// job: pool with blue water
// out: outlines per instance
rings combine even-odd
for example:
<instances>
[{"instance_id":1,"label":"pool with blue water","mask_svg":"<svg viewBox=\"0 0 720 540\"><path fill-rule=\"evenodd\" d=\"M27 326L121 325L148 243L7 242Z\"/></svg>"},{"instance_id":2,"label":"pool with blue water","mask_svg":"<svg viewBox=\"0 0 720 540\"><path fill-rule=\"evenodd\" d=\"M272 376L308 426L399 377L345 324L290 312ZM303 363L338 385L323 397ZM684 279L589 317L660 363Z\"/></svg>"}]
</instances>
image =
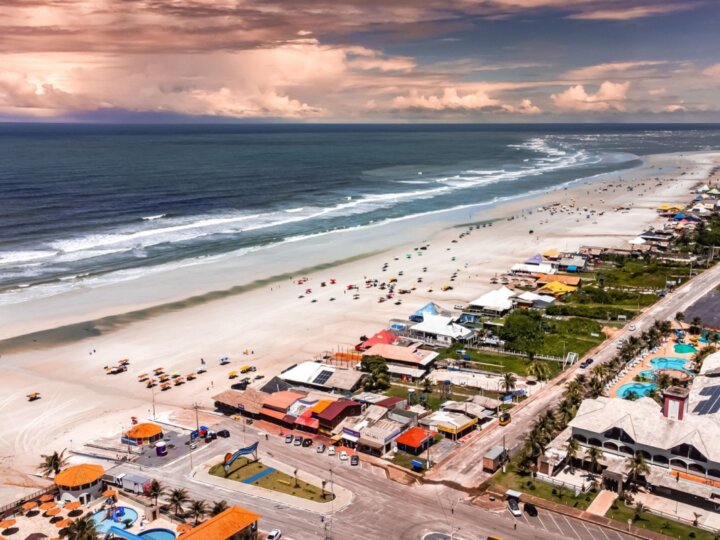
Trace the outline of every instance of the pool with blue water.
<instances>
[{"instance_id":1,"label":"pool with blue water","mask_svg":"<svg viewBox=\"0 0 720 540\"><path fill-rule=\"evenodd\" d=\"M173 540L176 538L176 534L172 530L166 529L159 528L155 529L150 529L143 532L137 535L144 540Z\"/></svg>"},{"instance_id":2,"label":"pool with blue water","mask_svg":"<svg viewBox=\"0 0 720 540\"><path fill-rule=\"evenodd\" d=\"M110 527L114 526L122 529L127 528L126 521L130 525L134 524L138 518L138 514L136 510L128 507L118 506L113 513L113 517L107 519L108 511L106 510L101 510L92 514L91 519L96 523L96 530L100 533L106 533Z\"/></svg>"},{"instance_id":3,"label":"pool with blue water","mask_svg":"<svg viewBox=\"0 0 720 540\"><path fill-rule=\"evenodd\" d=\"M638 397L644 397L654 389L657 387L654 383L644 383L634 382L622 385L617 391L617 396L621 398L626 399L629 393L632 392Z\"/></svg>"},{"instance_id":4,"label":"pool with blue water","mask_svg":"<svg viewBox=\"0 0 720 540\"><path fill-rule=\"evenodd\" d=\"M655 371L663 369L670 369L682 371L689 373L693 373L686 368L687 360L681 358L667 357L660 357L651 360L650 363L651 368L647 370L644 370L639 373L640 376L647 379L656 379Z\"/></svg>"}]
</instances>

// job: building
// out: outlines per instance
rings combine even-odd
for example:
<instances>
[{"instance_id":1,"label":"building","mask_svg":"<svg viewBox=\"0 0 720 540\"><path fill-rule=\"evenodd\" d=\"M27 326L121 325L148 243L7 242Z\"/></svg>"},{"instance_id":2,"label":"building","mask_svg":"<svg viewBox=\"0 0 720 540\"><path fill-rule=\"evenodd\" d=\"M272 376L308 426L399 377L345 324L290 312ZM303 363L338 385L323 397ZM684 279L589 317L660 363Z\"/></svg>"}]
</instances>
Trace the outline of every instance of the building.
<instances>
[{"instance_id":1,"label":"building","mask_svg":"<svg viewBox=\"0 0 720 540\"><path fill-rule=\"evenodd\" d=\"M572 272L581 272L585 267L586 261L583 257L579 256L562 257L558 263L558 267L561 271Z\"/></svg>"},{"instance_id":2,"label":"building","mask_svg":"<svg viewBox=\"0 0 720 540\"><path fill-rule=\"evenodd\" d=\"M472 337L473 333L470 329L464 327L454 322L454 318L443 316L426 314L422 322L411 327L412 332L424 339L427 339L449 345L456 341L464 341Z\"/></svg>"},{"instance_id":3,"label":"building","mask_svg":"<svg viewBox=\"0 0 720 540\"><path fill-rule=\"evenodd\" d=\"M127 444L135 446L140 446L144 444L152 444L164 438L162 429L159 425L152 423L140 423L133 426L122 435L121 441L123 444Z\"/></svg>"},{"instance_id":4,"label":"building","mask_svg":"<svg viewBox=\"0 0 720 540\"><path fill-rule=\"evenodd\" d=\"M354 400L341 400L332 403L316 416L319 423L319 432L325 435L330 435L333 430L341 421L350 416L359 416L362 411L362 405Z\"/></svg>"},{"instance_id":5,"label":"building","mask_svg":"<svg viewBox=\"0 0 720 540\"><path fill-rule=\"evenodd\" d=\"M387 330L382 330L368 339L360 342L355 348L357 351L361 352L366 350L377 344L391 344L395 342L398 338L395 334Z\"/></svg>"},{"instance_id":6,"label":"building","mask_svg":"<svg viewBox=\"0 0 720 540\"><path fill-rule=\"evenodd\" d=\"M266 398L260 411L260 418L289 427L295 424L295 418L287 413L290 408L298 399L305 398L306 394L290 391L281 391L270 395Z\"/></svg>"},{"instance_id":7,"label":"building","mask_svg":"<svg viewBox=\"0 0 720 540\"><path fill-rule=\"evenodd\" d=\"M360 435L357 446L358 450L372 455L381 456L390 451L394 439L404 431L406 424L388 419L382 419L363 429Z\"/></svg>"},{"instance_id":8,"label":"building","mask_svg":"<svg viewBox=\"0 0 720 540\"><path fill-rule=\"evenodd\" d=\"M441 410L453 413L459 413L476 420L480 423L491 420L494 411L485 407L484 405L469 400L460 402L447 401L441 405Z\"/></svg>"},{"instance_id":9,"label":"building","mask_svg":"<svg viewBox=\"0 0 720 540\"><path fill-rule=\"evenodd\" d=\"M261 516L238 506L232 506L223 512L211 518L190 530L182 535L183 540L256 540L258 536L257 532L258 528L258 521Z\"/></svg>"},{"instance_id":10,"label":"building","mask_svg":"<svg viewBox=\"0 0 720 540\"><path fill-rule=\"evenodd\" d=\"M511 273L516 274L536 274L540 273L545 274L552 274L556 272L556 271L553 265L549 263L532 264L524 263L519 263L521 264L516 264L511 267Z\"/></svg>"},{"instance_id":11,"label":"building","mask_svg":"<svg viewBox=\"0 0 720 540\"><path fill-rule=\"evenodd\" d=\"M253 418L258 418L263 404L268 395L253 388L247 388L245 391L227 390L213 397L216 409L226 414L241 414Z\"/></svg>"},{"instance_id":12,"label":"building","mask_svg":"<svg viewBox=\"0 0 720 540\"><path fill-rule=\"evenodd\" d=\"M398 450L406 452L416 456L426 451L432 443L434 439L433 433L420 427L411 427L403 433L396 439L396 443Z\"/></svg>"},{"instance_id":13,"label":"building","mask_svg":"<svg viewBox=\"0 0 720 540\"><path fill-rule=\"evenodd\" d=\"M423 378L427 373L438 356L437 352L424 350L420 348L420 344L414 343L406 346L391 344L377 344L364 352L363 355L383 357L386 361L388 366L388 370L391 376L406 380L415 380Z\"/></svg>"},{"instance_id":14,"label":"building","mask_svg":"<svg viewBox=\"0 0 720 540\"><path fill-rule=\"evenodd\" d=\"M528 291L525 291L514 296L513 299L517 306L540 309L544 309L554 304L556 300L552 295L543 295Z\"/></svg>"},{"instance_id":15,"label":"building","mask_svg":"<svg viewBox=\"0 0 720 540\"><path fill-rule=\"evenodd\" d=\"M565 285L576 287L580 287L581 283L581 278L578 276L574 276L559 274L537 274L537 285L545 285L552 282L559 282Z\"/></svg>"},{"instance_id":16,"label":"building","mask_svg":"<svg viewBox=\"0 0 720 540\"><path fill-rule=\"evenodd\" d=\"M471 309L479 310L488 315L497 316L501 316L512 310L514 304L513 299L515 292L504 286L499 289L491 291L470 302L469 305Z\"/></svg>"},{"instance_id":17,"label":"building","mask_svg":"<svg viewBox=\"0 0 720 540\"><path fill-rule=\"evenodd\" d=\"M495 446L483 456L483 470L492 473L498 470L507 459L507 454L506 449L502 446Z\"/></svg>"},{"instance_id":18,"label":"building","mask_svg":"<svg viewBox=\"0 0 720 540\"><path fill-rule=\"evenodd\" d=\"M470 432L474 429L478 422L477 418L472 418L464 414L446 411L441 410L419 420L419 424L427 426L442 435L453 440L457 440Z\"/></svg>"},{"instance_id":19,"label":"building","mask_svg":"<svg viewBox=\"0 0 720 540\"><path fill-rule=\"evenodd\" d=\"M312 361L308 361L296 365L283 372L280 376L285 381L296 385L328 391L352 392L358 388L364 376L363 372L353 369L343 368Z\"/></svg>"},{"instance_id":20,"label":"building","mask_svg":"<svg viewBox=\"0 0 720 540\"><path fill-rule=\"evenodd\" d=\"M105 472L103 466L92 464L81 464L70 466L63 470L53 479L59 490L58 500L66 502L73 502L78 501L84 505L100 497L103 490L102 478Z\"/></svg>"}]
</instances>

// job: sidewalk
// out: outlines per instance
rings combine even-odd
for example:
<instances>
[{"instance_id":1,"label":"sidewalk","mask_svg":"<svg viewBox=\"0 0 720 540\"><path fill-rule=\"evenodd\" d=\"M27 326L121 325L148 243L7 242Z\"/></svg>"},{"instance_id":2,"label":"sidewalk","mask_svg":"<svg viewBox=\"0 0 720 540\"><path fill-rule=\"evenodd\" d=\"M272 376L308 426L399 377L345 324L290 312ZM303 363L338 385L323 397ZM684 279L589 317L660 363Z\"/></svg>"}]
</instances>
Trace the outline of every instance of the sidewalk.
<instances>
[{"instance_id":1,"label":"sidewalk","mask_svg":"<svg viewBox=\"0 0 720 540\"><path fill-rule=\"evenodd\" d=\"M642 492L638 492L635 496L635 500L640 502L648 508L657 512L661 512L671 518L676 517L685 521L691 523L696 519L695 513L699 514L698 523L706 527L712 528L716 530L720 529L720 514L690 505L678 502L651 494Z\"/></svg>"},{"instance_id":2,"label":"sidewalk","mask_svg":"<svg viewBox=\"0 0 720 540\"><path fill-rule=\"evenodd\" d=\"M600 492L587 509L587 512L600 516L604 516L608 511L617 497L617 493L606 490L601 490Z\"/></svg>"}]
</instances>

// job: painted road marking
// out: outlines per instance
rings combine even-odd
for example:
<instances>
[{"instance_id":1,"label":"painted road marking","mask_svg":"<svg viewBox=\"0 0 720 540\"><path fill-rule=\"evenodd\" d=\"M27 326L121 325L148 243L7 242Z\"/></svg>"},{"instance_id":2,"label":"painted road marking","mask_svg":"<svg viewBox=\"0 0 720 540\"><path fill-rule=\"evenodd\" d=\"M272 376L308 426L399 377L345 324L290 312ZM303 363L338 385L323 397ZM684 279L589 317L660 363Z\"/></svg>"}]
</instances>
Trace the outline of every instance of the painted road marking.
<instances>
[{"instance_id":1,"label":"painted road marking","mask_svg":"<svg viewBox=\"0 0 720 540\"><path fill-rule=\"evenodd\" d=\"M575 536L577 536L579 540L582 540L582 538L577 532L574 528L569 520L564 516L562 516L565 521L566 521L570 528L573 532Z\"/></svg>"}]
</instances>

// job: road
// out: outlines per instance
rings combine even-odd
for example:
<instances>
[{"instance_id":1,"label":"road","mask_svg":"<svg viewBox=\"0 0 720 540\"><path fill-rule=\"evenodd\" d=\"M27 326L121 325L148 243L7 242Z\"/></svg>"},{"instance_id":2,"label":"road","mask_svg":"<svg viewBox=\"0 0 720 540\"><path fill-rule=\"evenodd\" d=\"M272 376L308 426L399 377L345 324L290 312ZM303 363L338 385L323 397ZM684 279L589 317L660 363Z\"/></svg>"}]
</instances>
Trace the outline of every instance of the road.
<instances>
[{"instance_id":1,"label":"road","mask_svg":"<svg viewBox=\"0 0 720 540\"><path fill-rule=\"evenodd\" d=\"M472 435L464 445L427 475L432 479L456 482L467 487L476 487L490 476L479 465L483 455L494 446L503 445L510 450L521 445L538 415L555 406L561 401L566 383L585 371L576 364L557 379L533 396L529 398L513 412L511 424L501 428L496 424ZM629 324L614 336L589 353L595 360L593 366L610 361L617 354L617 341L633 334L638 335L657 320L673 320L677 311L683 311L696 301L720 284L720 265L716 265L695 277L640 314L632 321L636 328L634 332L629 331Z\"/></svg>"}]
</instances>

